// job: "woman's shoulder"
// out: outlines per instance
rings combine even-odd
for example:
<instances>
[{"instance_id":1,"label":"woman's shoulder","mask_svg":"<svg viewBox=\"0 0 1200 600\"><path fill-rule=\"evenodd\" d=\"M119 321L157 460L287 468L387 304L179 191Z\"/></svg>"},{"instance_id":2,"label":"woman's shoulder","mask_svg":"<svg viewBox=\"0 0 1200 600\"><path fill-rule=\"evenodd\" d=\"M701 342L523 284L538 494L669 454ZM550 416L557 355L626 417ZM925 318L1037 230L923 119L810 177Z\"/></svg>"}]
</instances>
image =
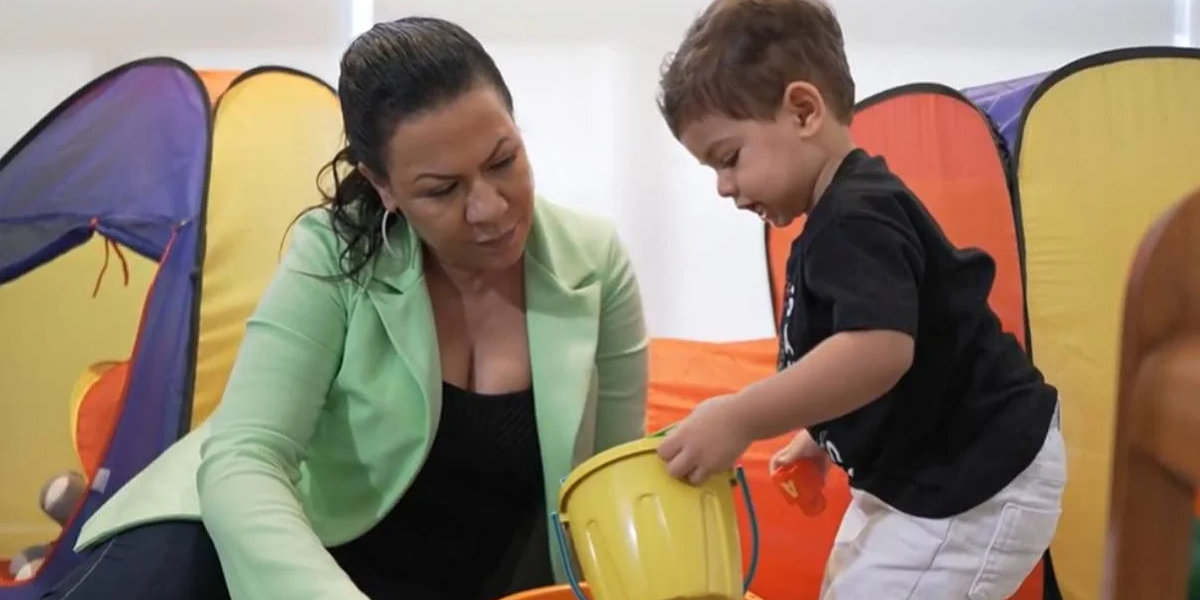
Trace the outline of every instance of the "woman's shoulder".
<instances>
[{"instance_id":1,"label":"woman's shoulder","mask_svg":"<svg viewBox=\"0 0 1200 600\"><path fill-rule=\"evenodd\" d=\"M307 209L296 218L286 232L284 242L285 254L283 258L284 264L323 276L331 276L341 274L341 260L345 253L346 244L334 229L333 216L326 207L319 206Z\"/></svg>"},{"instance_id":2,"label":"woman's shoulder","mask_svg":"<svg viewBox=\"0 0 1200 600\"><path fill-rule=\"evenodd\" d=\"M618 239L615 224L609 219L601 215L570 207L539 197L535 206L537 224L540 231L540 236L552 251L578 253L587 256L597 256L606 257Z\"/></svg>"},{"instance_id":3,"label":"woman's shoulder","mask_svg":"<svg viewBox=\"0 0 1200 600\"><path fill-rule=\"evenodd\" d=\"M335 246L338 239L333 229L332 216L329 210L323 206L307 208L297 216L289 228L288 235L290 239L289 243L308 245L314 244L322 246L327 245Z\"/></svg>"}]
</instances>

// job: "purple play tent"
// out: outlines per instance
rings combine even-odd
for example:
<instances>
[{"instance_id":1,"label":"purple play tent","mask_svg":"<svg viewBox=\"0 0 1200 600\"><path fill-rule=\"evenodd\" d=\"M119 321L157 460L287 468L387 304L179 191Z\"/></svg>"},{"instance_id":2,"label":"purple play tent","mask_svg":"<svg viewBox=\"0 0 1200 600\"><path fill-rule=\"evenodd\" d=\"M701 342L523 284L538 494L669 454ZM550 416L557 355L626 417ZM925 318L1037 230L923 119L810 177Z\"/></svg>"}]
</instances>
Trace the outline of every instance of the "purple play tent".
<instances>
[{"instance_id":1,"label":"purple play tent","mask_svg":"<svg viewBox=\"0 0 1200 600\"><path fill-rule=\"evenodd\" d=\"M166 57L131 62L99 76L56 107L0 159L0 287L46 265L98 235L157 263L157 270L145 300L116 424L85 499L74 511L42 568L28 581L0 584L0 600L34 600L78 563L79 557L72 551L82 524L101 504L178 438L188 422L199 279L195 275L202 256L205 188L208 178L211 119L209 96L193 69ZM47 304L44 315L30 314L26 318L52 320L54 308ZM22 352L10 336L4 351ZM72 343L70 336L58 331L64 346Z\"/></svg>"},{"instance_id":2,"label":"purple play tent","mask_svg":"<svg viewBox=\"0 0 1200 600\"><path fill-rule=\"evenodd\" d=\"M1010 150L1014 149L1024 110L1036 88L1052 73L1046 72L1005 81L963 89L962 93L989 116Z\"/></svg>"}]
</instances>

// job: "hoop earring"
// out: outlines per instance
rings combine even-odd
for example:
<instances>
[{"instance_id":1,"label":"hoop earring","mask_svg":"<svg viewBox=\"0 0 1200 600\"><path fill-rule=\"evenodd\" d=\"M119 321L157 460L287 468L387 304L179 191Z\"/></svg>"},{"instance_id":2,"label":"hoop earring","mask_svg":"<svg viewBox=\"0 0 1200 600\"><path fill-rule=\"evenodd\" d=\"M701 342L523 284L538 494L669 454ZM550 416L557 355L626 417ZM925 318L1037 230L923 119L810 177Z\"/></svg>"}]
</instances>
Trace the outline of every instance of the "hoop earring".
<instances>
[{"instance_id":1,"label":"hoop earring","mask_svg":"<svg viewBox=\"0 0 1200 600\"><path fill-rule=\"evenodd\" d=\"M381 220L381 239L387 253L394 255L396 254L390 245L387 228L388 221L392 211L385 210Z\"/></svg>"}]
</instances>

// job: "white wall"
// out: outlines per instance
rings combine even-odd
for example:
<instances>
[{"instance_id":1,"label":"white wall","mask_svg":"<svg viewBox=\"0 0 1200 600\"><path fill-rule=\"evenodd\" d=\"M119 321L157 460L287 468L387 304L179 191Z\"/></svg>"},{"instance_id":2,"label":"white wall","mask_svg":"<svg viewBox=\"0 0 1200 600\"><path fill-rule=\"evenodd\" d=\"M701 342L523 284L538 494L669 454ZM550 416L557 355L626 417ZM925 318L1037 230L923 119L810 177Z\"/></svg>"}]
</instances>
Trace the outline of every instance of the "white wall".
<instances>
[{"instance_id":1,"label":"white wall","mask_svg":"<svg viewBox=\"0 0 1200 600\"><path fill-rule=\"evenodd\" d=\"M616 219L641 277L651 330L654 335L720 340L765 336L771 334L761 224L753 217L736 213L713 192L713 177L679 148L661 123L654 106L657 71L663 55L676 43L688 19L703 7L705 0L613 0L585 3L544 0L134 0L43 0L0 3L0 73L6 92L0 119L0 148L8 147L53 105L89 79L126 60L145 55L173 55L201 68L246 68L266 63L285 64L336 82L337 61L349 38L351 5L369 6L379 20L420 13L455 19L479 36L496 56L516 96L518 117L535 162L539 191L550 198ZM1048 70L1090 52L1126 45L1169 44L1175 38L1176 0L1010 0L1002 4L954 0L832 0L843 22L860 98L893 86L925 79L961 87ZM1200 31L1200 18L1191 13L1189 27Z\"/></svg>"},{"instance_id":2,"label":"white wall","mask_svg":"<svg viewBox=\"0 0 1200 600\"><path fill-rule=\"evenodd\" d=\"M31 128L48 110L71 94L84 82L92 78L94 70L92 58L87 52L68 48L56 51L26 51L7 50L0 54L0 76L5 92L0 115L0 149L0 153L6 150Z\"/></svg>"},{"instance_id":3,"label":"white wall","mask_svg":"<svg viewBox=\"0 0 1200 600\"><path fill-rule=\"evenodd\" d=\"M1174 39L1175 45L1186 46L1191 46L1200 41L1200 0L1173 0L1175 11L1175 34Z\"/></svg>"},{"instance_id":4,"label":"white wall","mask_svg":"<svg viewBox=\"0 0 1200 600\"><path fill-rule=\"evenodd\" d=\"M714 340L742 339L772 335L762 225L755 217L736 212L715 195L713 175L702 168L672 140L654 108L656 77L663 56L676 43L689 18L704 6L705 0L673 0L642 4L633 0L580 4L534 0L503 4L433 0L376 0L377 19L414 14L434 14L457 20L486 41L514 89L518 115L537 163L539 191L554 199L616 218L639 270L652 334ZM1016 0L1005 3L1005 10L952 0L910 0L886 3L875 0L832 0L843 22L860 99L893 86L924 80L965 87L1049 70L1088 53L1124 45L1165 44L1172 40L1174 8L1170 0Z\"/></svg>"},{"instance_id":5,"label":"white wall","mask_svg":"<svg viewBox=\"0 0 1200 600\"><path fill-rule=\"evenodd\" d=\"M265 64L283 64L311 72L329 81L336 81L338 59L347 42L349 17L345 0L40 0L36 2L0 2L0 89L5 91L0 118L0 149L7 149L43 115L72 92L105 71L131 59L156 55L174 56L199 69L243 69Z\"/></svg>"}]
</instances>

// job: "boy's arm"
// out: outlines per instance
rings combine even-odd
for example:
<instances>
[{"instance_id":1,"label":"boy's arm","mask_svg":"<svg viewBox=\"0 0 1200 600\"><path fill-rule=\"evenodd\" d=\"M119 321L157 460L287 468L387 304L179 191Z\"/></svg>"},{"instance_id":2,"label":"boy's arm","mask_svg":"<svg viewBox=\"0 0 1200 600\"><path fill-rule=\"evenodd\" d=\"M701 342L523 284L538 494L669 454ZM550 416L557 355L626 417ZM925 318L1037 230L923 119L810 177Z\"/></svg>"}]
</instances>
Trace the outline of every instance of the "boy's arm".
<instances>
[{"instance_id":1,"label":"boy's arm","mask_svg":"<svg viewBox=\"0 0 1200 600\"><path fill-rule=\"evenodd\" d=\"M905 333L883 330L837 333L815 347L801 359L781 372L751 385L740 392L748 429L753 439L766 439L844 415L878 398L891 389L907 370L911 363L914 339Z\"/></svg>"},{"instance_id":2,"label":"boy's arm","mask_svg":"<svg viewBox=\"0 0 1200 600\"><path fill-rule=\"evenodd\" d=\"M911 365L917 328L919 284L924 272L924 255L918 239L901 214L897 219L884 219L870 213L849 213L825 225L809 245L802 267L805 286L814 297L832 304L833 334L780 373L744 388L738 403L748 431L755 440L768 438L844 415L882 396L898 382Z\"/></svg>"}]
</instances>

